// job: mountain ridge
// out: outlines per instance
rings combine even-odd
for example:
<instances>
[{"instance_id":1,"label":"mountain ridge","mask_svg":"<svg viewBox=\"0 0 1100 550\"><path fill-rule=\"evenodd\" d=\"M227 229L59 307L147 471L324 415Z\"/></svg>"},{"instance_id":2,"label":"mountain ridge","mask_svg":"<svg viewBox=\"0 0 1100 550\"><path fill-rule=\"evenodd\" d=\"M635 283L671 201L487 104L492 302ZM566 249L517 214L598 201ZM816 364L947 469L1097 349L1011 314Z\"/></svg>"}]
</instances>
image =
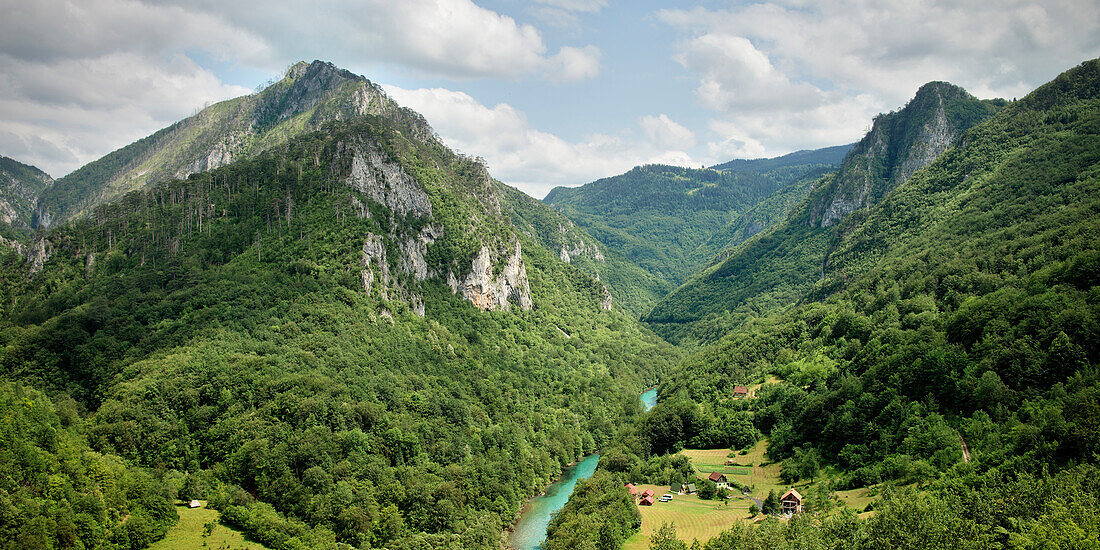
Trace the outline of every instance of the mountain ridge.
<instances>
[{"instance_id":1,"label":"mountain ridge","mask_svg":"<svg viewBox=\"0 0 1100 550\"><path fill-rule=\"evenodd\" d=\"M315 130L328 121L339 120L362 114L395 116L411 116L387 97L382 89L365 78L321 61L299 62L291 66L283 78L260 92L216 103L195 114L90 163L59 179L40 199L40 224L49 226L74 216L82 215L97 204L158 181L171 178L183 178L190 174L226 164L234 159L262 151L295 136ZM413 132L423 139L431 139L432 133L426 122L413 127Z\"/></svg>"},{"instance_id":2,"label":"mountain ridge","mask_svg":"<svg viewBox=\"0 0 1100 550\"><path fill-rule=\"evenodd\" d=\"M808 192L810 181L832 169L830 164L797 164L807 159L829 159L836 151L822 153L810 152L737 164L738 169L717 170L655 165L638 166L623 174L601 179L576 188L555 188L543 199L603 244L610 253L635 264L649 274L645 277L635 276L630 283L611 286L612 294L630 289L635 294L628 300L619 301L635 315L644 314L664 296L697 270L709 263L718 252L734 245L780 219L789 207Z\"/></svg>"},{"instance_id":3,"label":"mountain ridge","mask_svg":"<svg viewBox=\"0 0 1100 550\"><path fill-rule=\"evenodd\" d=\"M859 224L859 215L948 149L972 126L990 117L1006 103L1002 100L979 100L957 86L939 81L923 85L906 105L897 111L876 116L870 131L847 154L836 173L816 180L800 202L779 225L719 254L721 258L663 298L643 319L656 331L673 341L693 335L710 340L745 318L780 303L796 304L822 275L838 238Z\"/></svg>"}]
</instances>

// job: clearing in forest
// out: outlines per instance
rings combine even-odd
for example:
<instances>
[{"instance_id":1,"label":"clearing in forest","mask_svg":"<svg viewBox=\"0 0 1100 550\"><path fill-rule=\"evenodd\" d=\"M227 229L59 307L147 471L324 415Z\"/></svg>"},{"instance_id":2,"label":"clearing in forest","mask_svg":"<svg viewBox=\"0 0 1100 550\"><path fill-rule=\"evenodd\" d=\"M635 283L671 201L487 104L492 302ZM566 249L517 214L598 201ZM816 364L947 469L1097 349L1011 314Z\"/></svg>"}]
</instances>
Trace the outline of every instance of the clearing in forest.
<instances>
[{"instance_id":1,"label":"clearing in forest","mask_svg":"<svg viewBox=\"0 0 1100 550\"><path fill-rule=\"evenodd\" d=\"M720 499L702 500L696 495L675 495L671 502L658 502L651 506L638 506L642 519L641 531L626 540L623 546L623 550L648 550L651 536L665 523L675 524L679 538L690 543L694 538L704 542L729 529L733 523L750 521L748 514L748 508L752 501L735 498L724 501ZM669 486L639 485L638 490L653 489L659 497L669 491Z\"/></svg>"},{"instance_id":2,"label":"clearing in forest","mask_svg":"<svg viewBox=\"0 0 1100 550\"><path fill-rule=\"evenodd\" d=\"M219 513L215 510L207 507L207 503L203 500L201 507L192 509L185 505L176 505L180 521L168 531L164 539L149 546L149 550L191 550L204 547L215 549L246 550L268 550L265 546L246 539L243 533L221 523ZM205 526L209 523L213 523L213 530L205 536Z\"/></svg>"},{"instance_id":3,"label":"clearing in forest","mask_svg":"<svg viewBox=\"0 0 1100 550\"><path fill-rule=\"evenodd\" d=\"M766 456L768 441L767 439L758 442L747 450L746 454L734 454L733 458L728 457L731 449L685 449L682 453L690 459L699 477L704 478L713 472L719 472L726 475L731 482L735 481L753 488L753 497L764 499L773 488L781 493L790 487L783 484L779 477L781 467L779 463L771 464ZM728 463L732 460L733 464Z\"/></svg>"}]
</instances>

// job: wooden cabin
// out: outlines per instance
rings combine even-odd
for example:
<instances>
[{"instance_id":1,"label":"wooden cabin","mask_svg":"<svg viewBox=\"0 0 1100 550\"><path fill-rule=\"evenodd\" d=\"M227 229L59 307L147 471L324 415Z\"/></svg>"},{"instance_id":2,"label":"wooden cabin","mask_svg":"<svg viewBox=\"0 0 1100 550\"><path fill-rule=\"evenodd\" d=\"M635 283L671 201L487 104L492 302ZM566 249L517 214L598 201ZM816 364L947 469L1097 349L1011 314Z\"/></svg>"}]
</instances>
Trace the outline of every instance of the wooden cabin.
<instances>
[{"instance_id":1,"label":"wooden cabin","mask_svg":"<svg viewBox=\"0 0 1100 550\"><path fill-rule=\"evenodd\" d=\"M728 480L725 475L718 472L714 472L709 475L708 479L716 484L720 488L728 488L729 486Z\"/></svg>"},{"instance_id":2,"label":"wooden cabin","mask_svg":"<svg viewBox=\"0 0 1100 550\"><path fill-rule=\"evenodd\" d=\"M780 500L782 513L785 515L791 515L801 513L803 509L803 497L794 489L790 489L781 496Z\"/></svg>"},{"instance_id":3,"label":"wooden cabin","mask_svg":"<svg viewBox=\"0 0 1100 550\"><path fill-rule=\"evenodd\" d=\"M734 397L748 397L748 387L741 385L734 385Z\"/></svg>"}]
</instances>

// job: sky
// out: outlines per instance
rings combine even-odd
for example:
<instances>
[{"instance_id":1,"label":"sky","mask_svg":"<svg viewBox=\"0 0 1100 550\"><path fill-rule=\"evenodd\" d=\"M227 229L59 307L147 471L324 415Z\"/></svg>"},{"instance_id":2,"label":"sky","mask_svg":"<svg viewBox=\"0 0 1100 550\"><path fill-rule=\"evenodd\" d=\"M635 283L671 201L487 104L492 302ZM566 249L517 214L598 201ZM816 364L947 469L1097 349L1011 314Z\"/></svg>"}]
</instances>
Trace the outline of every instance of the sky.
<instances>
[{"instance_id":1,"label":"sky","mask_svg":"<svg viewBox=\"0 0 1100 550\"><path fill-rule=\"evenodd\" d=\"M857 141L869 128L874 114L900 109L922 83L934 80L951 81L981 98L1018 98L1069 68L1100 55L1100 3L1093 0L1003 1L865 0L782 0L770 2L675 2L651 0L319 0L307 3L284 0L0 0L0 133L0 154L34 165L57 177L221 100L249 93L280 77L294 61L324 59L379 83L397 102L421 112L447 144L458 151L485 159L493 176L541 199L552 187L579 185L647 163L707 166L738 158L757 158Z\"/></svg>"}]
</instances>

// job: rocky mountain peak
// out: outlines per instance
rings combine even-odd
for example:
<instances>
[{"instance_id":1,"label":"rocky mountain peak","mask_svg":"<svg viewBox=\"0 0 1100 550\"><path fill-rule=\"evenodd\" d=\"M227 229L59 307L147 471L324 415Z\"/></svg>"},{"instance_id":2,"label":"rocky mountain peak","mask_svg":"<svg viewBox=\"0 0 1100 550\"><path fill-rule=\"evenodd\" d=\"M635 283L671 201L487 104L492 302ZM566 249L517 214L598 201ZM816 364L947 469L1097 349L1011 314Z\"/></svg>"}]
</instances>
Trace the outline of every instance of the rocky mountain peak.
<instances>
[{"instance_id":1,"label":"rocky mountain peak","mask_svg":"<svg viewBox=\"0 0 1100 550\"><path fill-rule=\"evenodd\" d=\"M813 226L829 227L840 222L855 210L875 203L922 168L930 164L954 144L964 131L993 115L1002 103L979 100L962 88L946 82L934 81L921 86L913 98L901 110L877 116L869 133L849 152L836 175L826 181L818 191L810 221Z\"/></svg>"},{"instance_id":2,"label":"rocky mountain peak","mask_svg":"<svg viewBox=\"0 0 1100 550\"><path fill-rule=\"evenodd\" d=\"M257 93L221 102L85 166L62 178L42 195L39 206L40 218L55 224L86 213L97 205L117 198L128 192L172 178L184 179L191 174L213 169L286 143L290 139L319 129L328 123L363 115L382 116L409 127L413 137L425 142L434 138L431 128L419 115L400 107L388 97L382 89L364 77L319 60L308 63L300 61L290 67L283 78Z\"/></svg>"}]
</instances>

